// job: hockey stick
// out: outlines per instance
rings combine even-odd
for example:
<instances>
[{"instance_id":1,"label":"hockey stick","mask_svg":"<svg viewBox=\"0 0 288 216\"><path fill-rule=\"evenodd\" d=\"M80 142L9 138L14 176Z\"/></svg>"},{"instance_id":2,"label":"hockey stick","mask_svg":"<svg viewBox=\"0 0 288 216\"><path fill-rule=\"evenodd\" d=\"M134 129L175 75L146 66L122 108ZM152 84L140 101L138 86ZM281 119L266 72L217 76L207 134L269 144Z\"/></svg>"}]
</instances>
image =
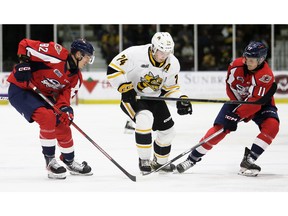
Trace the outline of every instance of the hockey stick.
<instances>
[{"instance_id":1,"label":"hockey stick","mask_svg":"<svg viewBox=\"0 0 288 216\"><path fill-rule=\"evenodd\" d=\"M147 173L143 173L144 177L146 175L148 175L152 173L157 172L163 168L177 160L187 154L194 150L196 148L209 141L217 136L225 130L223 128L219 130L205 139L200 142L196 145L182 153L175 157L158 168L152 171Z\"/></svg>"},{"instance_id":2,"label":"hockey stick","mask_svg":"<svg viewBox=\"0 0 288 216\"><path fill-rule=\"evenodd\" d=\"M129 173L121 166L106 152L95 142L82 130L72 121L71 124L86 138L99 150L114 164L130 179L135 182L136 182L136 176L134 176ZM39 95L55 110L57 114L62 114L62 111L55 106L46 96L42 94L42 93L35 85L30 82L29 85L30 89L31 88Z\"/></svg>"},{"instance_id":3,"label":"hockey stick","mask_svg":"<svg viewBox=\"0 0 288 216\"><path fill-rule=\"evenodd\" d=\"M149 100L156 100L160 101L164 100L171 101L196 102L204 102L217 103L236 104L247 104L262 105L264 104L273 96L277 89L277 84L274 82L268 92L263 97L256 101L245 101L227 100L221 100L207 99L203 99L185 98L175 98L159 97L141 96L136 96L136 99Z\"/></svg>"},{"instance_id":4,"label":"hockey stick","mask_svg":"<svg viewBox=\"0 0 288 216\"><path fill-rule=\"evenodd\" d=\"M219 130L205 139L200 142L196 145L182 153L177 156L164 164L155 170L154 170L150 172L142 174L144 175L148 175L152 173L157 172L166 166L177 160L195 149L196 148L209 141L215 137L217 136L225 130L223 128ZM277 84L274 82L269 90L262 98L255 102L258 102L258 104L264 104L268 102L274 94L276 92L277 88Z\"/></svg>"}]
</instances>

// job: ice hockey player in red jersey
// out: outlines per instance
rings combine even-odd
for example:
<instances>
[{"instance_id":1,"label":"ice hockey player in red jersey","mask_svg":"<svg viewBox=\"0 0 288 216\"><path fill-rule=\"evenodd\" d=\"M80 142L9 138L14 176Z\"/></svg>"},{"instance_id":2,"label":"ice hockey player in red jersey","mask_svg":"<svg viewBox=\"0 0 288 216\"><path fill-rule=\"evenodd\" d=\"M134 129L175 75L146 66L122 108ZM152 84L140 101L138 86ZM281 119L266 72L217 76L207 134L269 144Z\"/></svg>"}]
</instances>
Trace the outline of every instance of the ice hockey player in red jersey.
<instances>
[{"instance_id":1,"label":"ice hockey player in red jersey","mask_svg":"<svg viewBox=\"0 0 288 216\"><path fill-rule=\"evenodd\" d=\"M8 94L11 105L30 123L35 122L39 125L40 131L39 137L43 155L44 155L48 172L48 178L57 179L66 179L66 168L69 170L71 174L80 175L92 175L91 168L84 160L81 164L74 160L74 145L70 125L73 120L73 110L70 104L70 98L74 97L82 83L82 79L81 70L88 64L92 64L94 60L94 49L92 45L84 39L78 39L72 42L70 52L65 48L58 44L53 42L48 43L35 40L24 39L19 42L18 51L19 63L14 68L8 79L10 83ZM57 115L51 106L29 87L29 81L33 84L47 97L54 103L56 107L62 111L62 115ZM58 145L61 152L60 158L64 163L67 168L61 165L55 157L55 152L56 144Z\"/></svg>"},{"instance_id":2,"label":"ice hockey player in red jersey","mask_svg":"<svg viewBox=\"0 0 288 216\"><path fill-rule=\"evenodd\" d=\"M251 120L255 122L261 132L256 137L250 149L246 147L245 150L243 159L240 165L240 170L238 174L248 176L257 176L261 169L255 162L258 158L272 142L279 130L279 118L277 113L277 109L275 105L274 98L268 97L267 102L263 105L257 105L243 104L239 105L229 104L224 104L214 122L214 126L209 129L201 141L224 127L224 131L214 138L193 150L185 161L177 165L177 169L179 173L182 173L195 165L210 150L228 134L232 131L236 131L238 123L241 121L248 122ZM245 49L242 57L236 59L229 65L226 82L226 91L230 100L249 101L256 101L265 96L272 86L274 82L274 76L268 64L265 60L267 55L268 48L261 42L251 41Z\"/></svg>"},{"instance_id":3,"label":"ice hockey player in red jersey","mask_svg":"<svg viewBox=\"0 0 288 216\"><path fill-rule=\"evenodd\" d=\"M158 168L167 162L171 148L171 143L175 135L174 127L174 123L169 110L165 101L140 100L136 100L136 95L145 96L186 97L180 90L180 86L178 82L178 76L180 69L180 65L178 60L174 55L174 43L171 35L167 32L156 32L153 37L150 44L129 47L114 57L108 67L107 72L107 77L112 86L121 93L121 102L120 106L123 112L132 120L136 123L135 128L135 139L139 160L139 168L142 173L146 173ZM190 102L176 102L178 114L183 115L192 114L192 106ZM161 169L166 172L172 172L176 169L174 164L170 164ZM154 130L156 134L156 138L153 142L152 133ZM151 161L151 155L153 149L153 161Z\"/></svg>"}]
</instances>

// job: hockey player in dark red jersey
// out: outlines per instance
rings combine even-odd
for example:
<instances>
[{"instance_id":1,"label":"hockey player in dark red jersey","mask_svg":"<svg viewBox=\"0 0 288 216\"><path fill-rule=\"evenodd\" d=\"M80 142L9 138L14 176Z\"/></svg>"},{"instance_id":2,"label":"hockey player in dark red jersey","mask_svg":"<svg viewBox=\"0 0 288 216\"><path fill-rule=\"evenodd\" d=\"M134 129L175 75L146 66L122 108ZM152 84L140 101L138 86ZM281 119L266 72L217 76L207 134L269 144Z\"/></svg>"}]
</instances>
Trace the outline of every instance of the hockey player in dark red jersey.
<instances>
[{"instance_id":1,"label":"hockey player in dark red jersey","mask_svg":"<svg viewBox=\"0 0 288 216\"><path fill-rule=\"evenodd\" d=\"M214 126L209 129L201 141L222 128L224 128L223 132L214 138L193 150L185 161L177 165L177 169L179 173L182 173L195 165L210 150L228 134L232 131L236 131L238 123L241 121L248 122L251 120L257 124L260 131L251 146L251 150L246 146L243 159L240 165L240 170L238 174L248 176L257 176L261 169L255 162L258 158L272 142L279 130L279 118L277 113L277 109L275 105L274 98L268 97L267 102L263 105L253 105L243 104L239 105L229 104L224 104L214 122ZM249 101L256 101L268 95L267 93L274 83L274 75L268 64L265 60L267 55L268 48L261 42L252 41L244 50L243 57L238 58L229 65L226 82L226 92L230 100Z\"/></svg>"},{"instance_id":2,"label":"hockey player in dark red jersey","mask_svg":"<svg viewBox=\"0 0 288 216\"><path fill-rule=\"evenodd\" d=\"M35 121L40 126L40 132L39 136L43 154L45 158L49 178L58 179L66 179L66 168L58 163L55 157L55 149L57 143L61 152L60 158L64 163L71 174L80 175L92 175L91 168L85 161L79 163L74 160L74 145L70 125L73 120L73 110L70 104L70 99L74 97L82 83L82 79L81 70L88 64L92 64L94 60L94 49L92 45L84 39L78 39L72 42L70 52L65 48L58 44L53 42L46 43L39 41L27 39L23 39L19 44L18 49L18 55L20 63L16 65L8 78L10 84L8 92L9 100L11 104L27 121L31 123ZM47 97L54 103L56 107L62 111L62 115L57 115L51 106L45 102L42 98L29 87L29 81L33 84Z\"/></svg>"}]
</instances>

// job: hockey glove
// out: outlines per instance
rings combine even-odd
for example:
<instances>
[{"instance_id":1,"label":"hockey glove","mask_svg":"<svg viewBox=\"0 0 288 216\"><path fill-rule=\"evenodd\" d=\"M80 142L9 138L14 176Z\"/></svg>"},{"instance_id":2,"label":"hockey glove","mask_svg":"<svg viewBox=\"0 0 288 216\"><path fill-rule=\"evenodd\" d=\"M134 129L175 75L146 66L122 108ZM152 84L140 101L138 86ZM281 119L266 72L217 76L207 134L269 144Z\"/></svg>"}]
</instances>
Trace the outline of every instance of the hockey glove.
<instances>
[{"instance_id":1,"label":"hockey glove","mask_svg":"<svg viewBox=\"0 0 288 216\"><path fill-rule=\"evenodd\" d=\"M118 90L122 95L122 101L126 103L134 103L136 102L136 98L137 94L133 87L133 84L130 82L129 82L121 84L118 88Z\"/></svg>"},{"instance_id":2,"label":"hockey glove","mask_svg":"<svg viewBox=\"0 0 288 216\"><path fill-rule=\"evenodd\" d=\"M15 66L15 70L16 70L14 74L15 77L18 82L22 82L29 81L31 78L31 68L29 63L23 62L21 63L20 63Z\"/></svg>"},{"instance_id":3,"label":"hockey glove","mask_svg":"<svg viewBox=\"0 0 288 216\"><path fill-rule=\"evenodd\" d=\"M188 101L177 101L176 105L177 107L177 113L180 115L185 115L190 114L191 116L192 112L192 104ZM182 96L179 97L182 98L184 99L189 97L185 96L187 95L182 95Z\"/></svg>"},{"instance_id":4,"label":"hockey glove","mask_svg":"<svg viewBox=\"0 0 288 216\"><path fill-rule=\"evenodd\" d=\"M68 106L64 106L59 109L63 112L59 115L59 121L63 123L63 124L68 126L71 125L72 122L74 118L74 113L72 107Z\"/></svg>"},{"instance_id":5,"label":"hockey glove","mask_svg":"<svg viewBox=\"0 0 288 216\"><path fill-rule=\"evenodd\" d=\"M228 131L226 130L232 131L236 131L237 129L237 125L240 120L240 118L236 113L230 112L226 114L225 113L225 117L223 125L224 131Z\"/></svg>"}]
</instances>

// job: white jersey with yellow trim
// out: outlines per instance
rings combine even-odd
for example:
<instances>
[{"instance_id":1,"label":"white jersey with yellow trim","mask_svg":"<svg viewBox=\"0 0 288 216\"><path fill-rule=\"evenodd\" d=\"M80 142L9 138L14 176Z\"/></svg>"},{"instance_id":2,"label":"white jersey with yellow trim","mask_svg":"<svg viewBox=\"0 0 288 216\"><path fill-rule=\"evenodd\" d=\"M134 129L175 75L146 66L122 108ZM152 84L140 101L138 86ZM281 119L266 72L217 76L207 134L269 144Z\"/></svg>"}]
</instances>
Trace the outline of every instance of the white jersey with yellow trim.
<instances>
[{"instance_id":1,"label":"white jersey with yellow trim","mask_svg":"<svg viewBox=\"0 0 288 216\"><path fill-rule=\"evenodd\" d=\"M133 46L128 48L123 51L113 58L111 62L108 67L107 77L112 86L117 89L123 83L132 82L134 88L138 95L143 96L160 96L162 90L166 91L164 96L169 97L180 97L181 93L180 91L180 87L178 84L178 76L180 69L180 65L178 59L172 54L169 55L167 59L163 63L159 63L154 60L152 56L151 49L151 44L145 44L147 45Z\"/></svg>"}]
</instances>

